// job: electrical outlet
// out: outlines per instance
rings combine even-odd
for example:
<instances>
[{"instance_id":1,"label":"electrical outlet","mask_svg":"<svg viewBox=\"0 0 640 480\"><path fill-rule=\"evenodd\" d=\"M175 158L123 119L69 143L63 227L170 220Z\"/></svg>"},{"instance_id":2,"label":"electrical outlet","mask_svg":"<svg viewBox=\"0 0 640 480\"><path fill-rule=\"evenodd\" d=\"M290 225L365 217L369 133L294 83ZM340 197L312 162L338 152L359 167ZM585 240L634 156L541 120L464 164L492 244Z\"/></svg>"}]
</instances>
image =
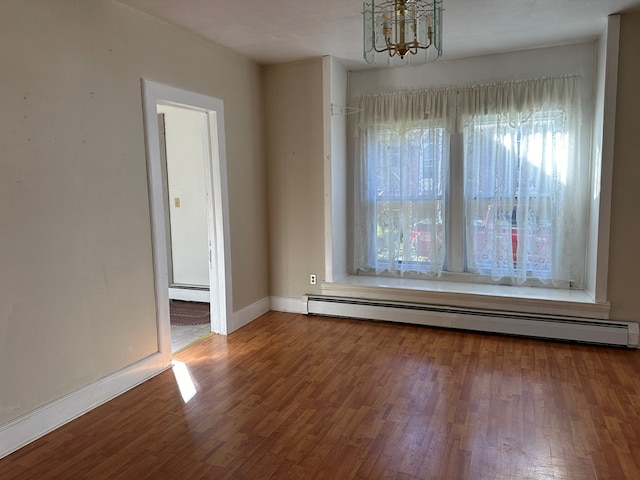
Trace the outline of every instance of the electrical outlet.
<instances>
[{"instance_id":1,"label":"electrical outlet","mask_svg":"<svg viewBox=\"0 0 640 480\"><path fill-rule=\"evenodd\" d=\"M317 279L316 274L310 274L310 284L312 285L316 285L317 281Z\"/></svg>"}]
</instances>

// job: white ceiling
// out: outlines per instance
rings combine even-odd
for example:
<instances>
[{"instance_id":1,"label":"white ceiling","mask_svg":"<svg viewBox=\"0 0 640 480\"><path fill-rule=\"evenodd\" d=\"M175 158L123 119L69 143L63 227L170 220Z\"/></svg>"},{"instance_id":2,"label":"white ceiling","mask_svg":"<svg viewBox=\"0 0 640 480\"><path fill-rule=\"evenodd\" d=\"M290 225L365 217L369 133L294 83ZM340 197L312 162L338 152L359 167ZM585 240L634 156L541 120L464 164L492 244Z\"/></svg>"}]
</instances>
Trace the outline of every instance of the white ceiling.
<instances>
[{"instance_id":1,"label":"white ceiling","mask_svg":"<svg viewBox=\"0 0 640 480\"><path fill-rule=\"evenodd\" d=\"M363 68L367 66L362 59L362 0L116 0L121 3L165 21L182 27L216 43L241 53L263 64L278 63L319 56L330 55L342 60L349 68ZM607 15L640 8L640 0L444 0L443 31L443 59L457 58L584 41L597 37L605 28Z\"/></svg>"}]
</instances>

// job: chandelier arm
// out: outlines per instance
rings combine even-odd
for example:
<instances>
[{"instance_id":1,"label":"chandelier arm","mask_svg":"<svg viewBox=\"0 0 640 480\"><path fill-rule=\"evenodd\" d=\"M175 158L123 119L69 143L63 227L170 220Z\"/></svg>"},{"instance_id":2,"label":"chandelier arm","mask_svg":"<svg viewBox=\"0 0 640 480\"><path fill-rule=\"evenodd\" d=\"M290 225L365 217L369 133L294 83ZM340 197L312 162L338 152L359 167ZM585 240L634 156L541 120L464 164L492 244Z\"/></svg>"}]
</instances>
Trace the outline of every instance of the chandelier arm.
<instances>
[{"instance_id":1,"label":"chandelier arm","mask_svg":"<svg viewBox=\"0 0 640 480\"><path fill-rule=\"evenodd\" d=\"M378 48L374 46L373 48L376 52L381 53L394 50L394 48L393 47L389 47L382 49L378 49Z\"/></svg>"},{"instance_id":2,"label":"chandelier arm","mask_svg":"<svg viewBox=\"0 0 640 480\"><path fill-rule=\"evenodd\" d=\"M419 45L415 46L415 48L420 49L427 49L431 47L431 43L428 45Z\"/></svg>"}]
</instances>

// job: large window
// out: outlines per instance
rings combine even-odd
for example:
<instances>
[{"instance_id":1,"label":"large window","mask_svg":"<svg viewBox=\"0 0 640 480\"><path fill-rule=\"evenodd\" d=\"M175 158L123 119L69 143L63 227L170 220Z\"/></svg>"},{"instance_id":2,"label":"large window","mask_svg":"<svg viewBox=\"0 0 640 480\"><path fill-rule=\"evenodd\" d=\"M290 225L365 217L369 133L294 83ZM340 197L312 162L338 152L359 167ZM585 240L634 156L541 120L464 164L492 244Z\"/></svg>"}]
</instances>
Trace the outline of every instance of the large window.
<instances>
[{"instance_id":1,"label":"large window","mask_svg":"<svg viewBox=\"0 0 640 480\"><path fill-rule=\"evenodd\" d=\"M576 77L563 77L453 90L418 92L402 92L360 98L358 130L359 145L355 179L354 269L356 273L425 276L463 276L479 281L583 287L584 269L587 166L582 166L577 150L579 130L579 100Z\"/></svg>"},{"instance_id":2,"label":"large window","mask_svg":"<svg viewBox=\"0 0 640 480\"><path fill-rule=\"evenodd\" d=\"M376 268L391 271L417 271L425 273L441 270L444 260L444 223L445 209L443 175L443 152L445 133L441 126L413 125L401 131L386 127L377 127L368 138L367 154L371 157L366 162L374 167L366 173L372 177L369 181L375 188L368 197L370 215L373 220L375 249L370 251Z\"/></svg>"},{"instance_id":3,"label":"large window","mask_svg":"<svg viewBox=\"0 0 640 480\"><path fill-rule=\"evenodd\" d=\"M356 177L356 195L355 236L358 247L355 251L357 271L372 273L406 274L410 273L432 275L442 273L446 251L446 213L445 184L449 135L440 115L430 119L424 112L431 104L444 99L444 92L436 91L414 95L402 93L372 98L367 122L363 124L359 134L361 160Z\"/></svg>"}]
</instances>

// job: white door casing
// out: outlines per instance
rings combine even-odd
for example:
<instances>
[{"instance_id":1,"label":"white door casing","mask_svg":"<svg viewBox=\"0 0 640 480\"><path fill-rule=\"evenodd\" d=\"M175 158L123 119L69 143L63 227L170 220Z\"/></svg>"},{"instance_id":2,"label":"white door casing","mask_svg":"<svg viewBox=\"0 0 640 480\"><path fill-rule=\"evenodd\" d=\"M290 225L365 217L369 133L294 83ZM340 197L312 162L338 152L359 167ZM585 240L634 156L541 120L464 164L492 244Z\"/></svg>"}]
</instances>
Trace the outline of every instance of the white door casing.
<instances>
[{"instance_id":1,"label":"white door casing","mask_svg":"<svg viewBox=\"0 0 640 480\"><path fill-rule=\"evenodd\" d=\"M154 275L158 332L158 348L169 364L171 355L171 340L168 291L169 284L167 254L165 238L166 224L163 192L160 147L158 137L157 104L173 105L191 109L205 113L207 121L203 125L203 140L205 144L205 167L209 239L210 295L212 332L223 334L227 333L232 314L232 294L228 202L223 101L219 99L142 79L144 120L152 232Z\"/></svg>"}]
</instances>

